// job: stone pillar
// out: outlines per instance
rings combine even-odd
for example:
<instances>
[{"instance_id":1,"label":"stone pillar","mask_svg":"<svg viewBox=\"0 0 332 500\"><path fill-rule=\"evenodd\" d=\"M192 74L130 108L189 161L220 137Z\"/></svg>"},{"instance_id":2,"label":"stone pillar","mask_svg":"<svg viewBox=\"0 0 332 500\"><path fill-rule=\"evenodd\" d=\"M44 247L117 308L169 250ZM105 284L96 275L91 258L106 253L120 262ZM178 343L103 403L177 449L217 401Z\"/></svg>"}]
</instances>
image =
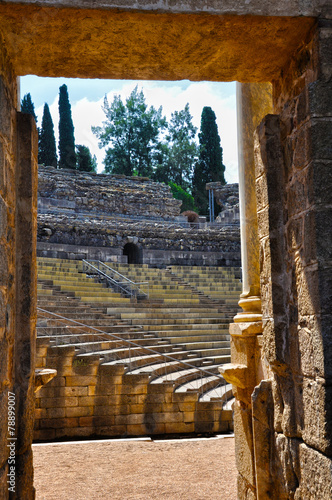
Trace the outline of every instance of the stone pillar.
<instances>
[{"instance_id":1,"label":"stone pillar","mask_svg":"<svg viewBox=\"0 0 332 500\"><path fill-rule=\"evenodd\" d=\"M243 84L237 83L238 138L239 156L239 189L240 211L241 245L242 278L243 288L239 304L244 311L234 318L234 322L261 321L260 286L259 259L259 248L255 180L254 145L254 131L264 116L272 111L272 89L271 84Z\"/></svg>"},{"instance_id":2,"label":"stone pillar","mask_svg":"<svg viewBox=\"0 0 332 500\"><path fill-rule=\"evenodd\" d=\"M16 467L16 495L10 498L33 500L35 494L32 486L33 472L33 466L31 445L33 437L35 401L34 395L35 355L37 288L36 251L37 227L37 175L38 138L35 121L31 115L17 112L17 152L16 175L16 215L15 219L16 241L16 293L14 366L15 378L14 390L17 400L16 412L17 416Z\"/></svg>"},{"instance_id":3,"label":"stone pillar","mask_svg":"<svg viewBox=\"0 0 332 500\"><path fill-rule=\"evenodd\" d=\"M234 321L230 326L232 357L232 363L222 366L220 370L226 380L233 384L233 391L236 399L234 417L237 467L239 472L238 481L238 498L256 499L256 487L252 421L251 396L261 377L260 351L262 328L262 322L260 292L259 247L256 197L254 151L254 131L264 116L272 111L272 89L270 84L254 84L237 84L238 126L239 161L239 189L241 233L241 247L243 290L239 303L243 311L235 316Z\"/></svg>"}]
</instances>

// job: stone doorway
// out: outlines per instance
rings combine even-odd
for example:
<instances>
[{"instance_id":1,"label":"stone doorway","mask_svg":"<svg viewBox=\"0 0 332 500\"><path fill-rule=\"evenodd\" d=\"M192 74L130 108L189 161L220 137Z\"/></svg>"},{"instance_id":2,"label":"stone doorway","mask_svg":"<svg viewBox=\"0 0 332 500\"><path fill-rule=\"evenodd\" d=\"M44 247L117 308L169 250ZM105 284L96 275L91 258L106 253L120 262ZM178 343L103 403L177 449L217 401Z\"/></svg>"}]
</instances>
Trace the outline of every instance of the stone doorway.
<instances>
[{"instance_id":1,"label":"stone doorway","mask_svg":"<svg viewBox=\"0 0 332 500\"><path fill-rule=\"evenodd\" d=\"M128 264L141 264L142 262L142 250L138 246L133 243L126 243L123 250L123 255L128 257Z\"/></svg>"}]
</instances>

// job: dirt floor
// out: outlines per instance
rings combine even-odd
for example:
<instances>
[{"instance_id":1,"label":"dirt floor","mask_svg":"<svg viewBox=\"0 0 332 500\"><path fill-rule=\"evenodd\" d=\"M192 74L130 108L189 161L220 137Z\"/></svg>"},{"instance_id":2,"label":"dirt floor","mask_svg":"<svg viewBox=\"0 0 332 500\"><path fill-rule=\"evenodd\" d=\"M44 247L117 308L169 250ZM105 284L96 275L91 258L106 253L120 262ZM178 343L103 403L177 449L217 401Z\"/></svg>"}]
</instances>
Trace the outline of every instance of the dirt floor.
<instances>
[{"instance_id":1,"label":"dirt floor","mask_svg":"<svg viewBox=\"0 0 332 500\"><path fill-rule=\"evenodd\" d=\"M236 474L234 444L234 438L225 436L217 438L163 441L141 440L113 440L33 445L36 496L36 500L93 500L98 499L109 500L174 500L236 500Z\"/></svg>"}]
</instances>

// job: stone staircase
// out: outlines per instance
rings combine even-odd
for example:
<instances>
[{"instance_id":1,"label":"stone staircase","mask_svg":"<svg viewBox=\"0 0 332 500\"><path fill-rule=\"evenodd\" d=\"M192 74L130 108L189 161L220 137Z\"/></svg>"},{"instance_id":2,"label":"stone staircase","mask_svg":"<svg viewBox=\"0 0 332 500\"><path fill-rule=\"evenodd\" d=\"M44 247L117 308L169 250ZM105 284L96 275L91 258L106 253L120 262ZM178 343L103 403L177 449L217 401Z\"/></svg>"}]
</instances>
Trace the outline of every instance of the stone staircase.
<instances>
[{"instance_id":1,"label":"stone staircase","mask_svg":"<svg viewBox=\"0 0 332 500\"><path fill-rule=\"evenodd\" d=\"M205 404L215 405L228 416L228 427L232 424L228 401L231 396L231 387L223 381L218 371L219 366L230 361L228 325L235 311L230 314L230 305L221 299L216 304L213 298L208 304L198 287L184 283L166 270L150 269L146 266L132 265L113 266L134 281L149 281L150 295L147 301L135 303L85 275L80 262L38 258L38 307L37 340L38 352L37 366L59 367L59 360L70 351L71 371L74 366L97 366L100 374L109 369L112 374L122 371L120 376L133 381L144 376L148 391L162 388L163 397L168 400L163 391L168 388L174 396L188 398L190 394L196 399L195 409ZM69 391L73 376L72 371L64 386ZM205 424L194 428L194 432L203 428ZM45 433L37 429L41 440ZM56 379L48 385L56 387ZM180 425L179 432L184 432L184 427ZM40 393L47 392L47 386ZM63 363L60 369L63 374ZM214 429L218 427L214 421ZM142 427L139 434L144 433Z\"/></svg>"}]
</instances>

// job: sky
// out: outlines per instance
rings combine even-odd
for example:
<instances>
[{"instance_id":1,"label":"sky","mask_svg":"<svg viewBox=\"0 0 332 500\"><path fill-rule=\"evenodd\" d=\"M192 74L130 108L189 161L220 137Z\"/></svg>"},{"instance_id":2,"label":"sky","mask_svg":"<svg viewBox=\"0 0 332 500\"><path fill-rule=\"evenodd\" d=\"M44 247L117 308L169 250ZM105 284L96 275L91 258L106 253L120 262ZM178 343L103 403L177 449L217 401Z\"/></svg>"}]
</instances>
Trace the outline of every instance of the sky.
<instances>
[{"instance_id":1,"label":"sky","mask_svg":"<svg viewBox=\"0 0 332 500\"><path fill-rule=\"evenodd\" d=\"M102 106L105 94L111 104L114 96L120 94L124 102L136 85L143 90L147 104L156 108L162 106L163 112L169 122L172 112L182 110L188 102L194 125L199 129L203 106L210 106L216 114L217 124L223 150L223 162L226 167L225 178L228 183L238 182L238 172L235 82L225 83L178 81L174 82L115 80L90 80L55 78L42 78L30 75L21 78L21 98L30 91L38 121L37 126L41 126L44 103L48 103L53 121L56 140L58 145L58 100L59 88L63 83L67 85L72 112L72 116L75 130L75 142L89 147L91 153L97 157L98 172L102 171L104 167L102 162L105 156L105 150L99 149L97 137L91 132L91 126L101 126L105 118Z\"/></svg>"}]
</instances>

